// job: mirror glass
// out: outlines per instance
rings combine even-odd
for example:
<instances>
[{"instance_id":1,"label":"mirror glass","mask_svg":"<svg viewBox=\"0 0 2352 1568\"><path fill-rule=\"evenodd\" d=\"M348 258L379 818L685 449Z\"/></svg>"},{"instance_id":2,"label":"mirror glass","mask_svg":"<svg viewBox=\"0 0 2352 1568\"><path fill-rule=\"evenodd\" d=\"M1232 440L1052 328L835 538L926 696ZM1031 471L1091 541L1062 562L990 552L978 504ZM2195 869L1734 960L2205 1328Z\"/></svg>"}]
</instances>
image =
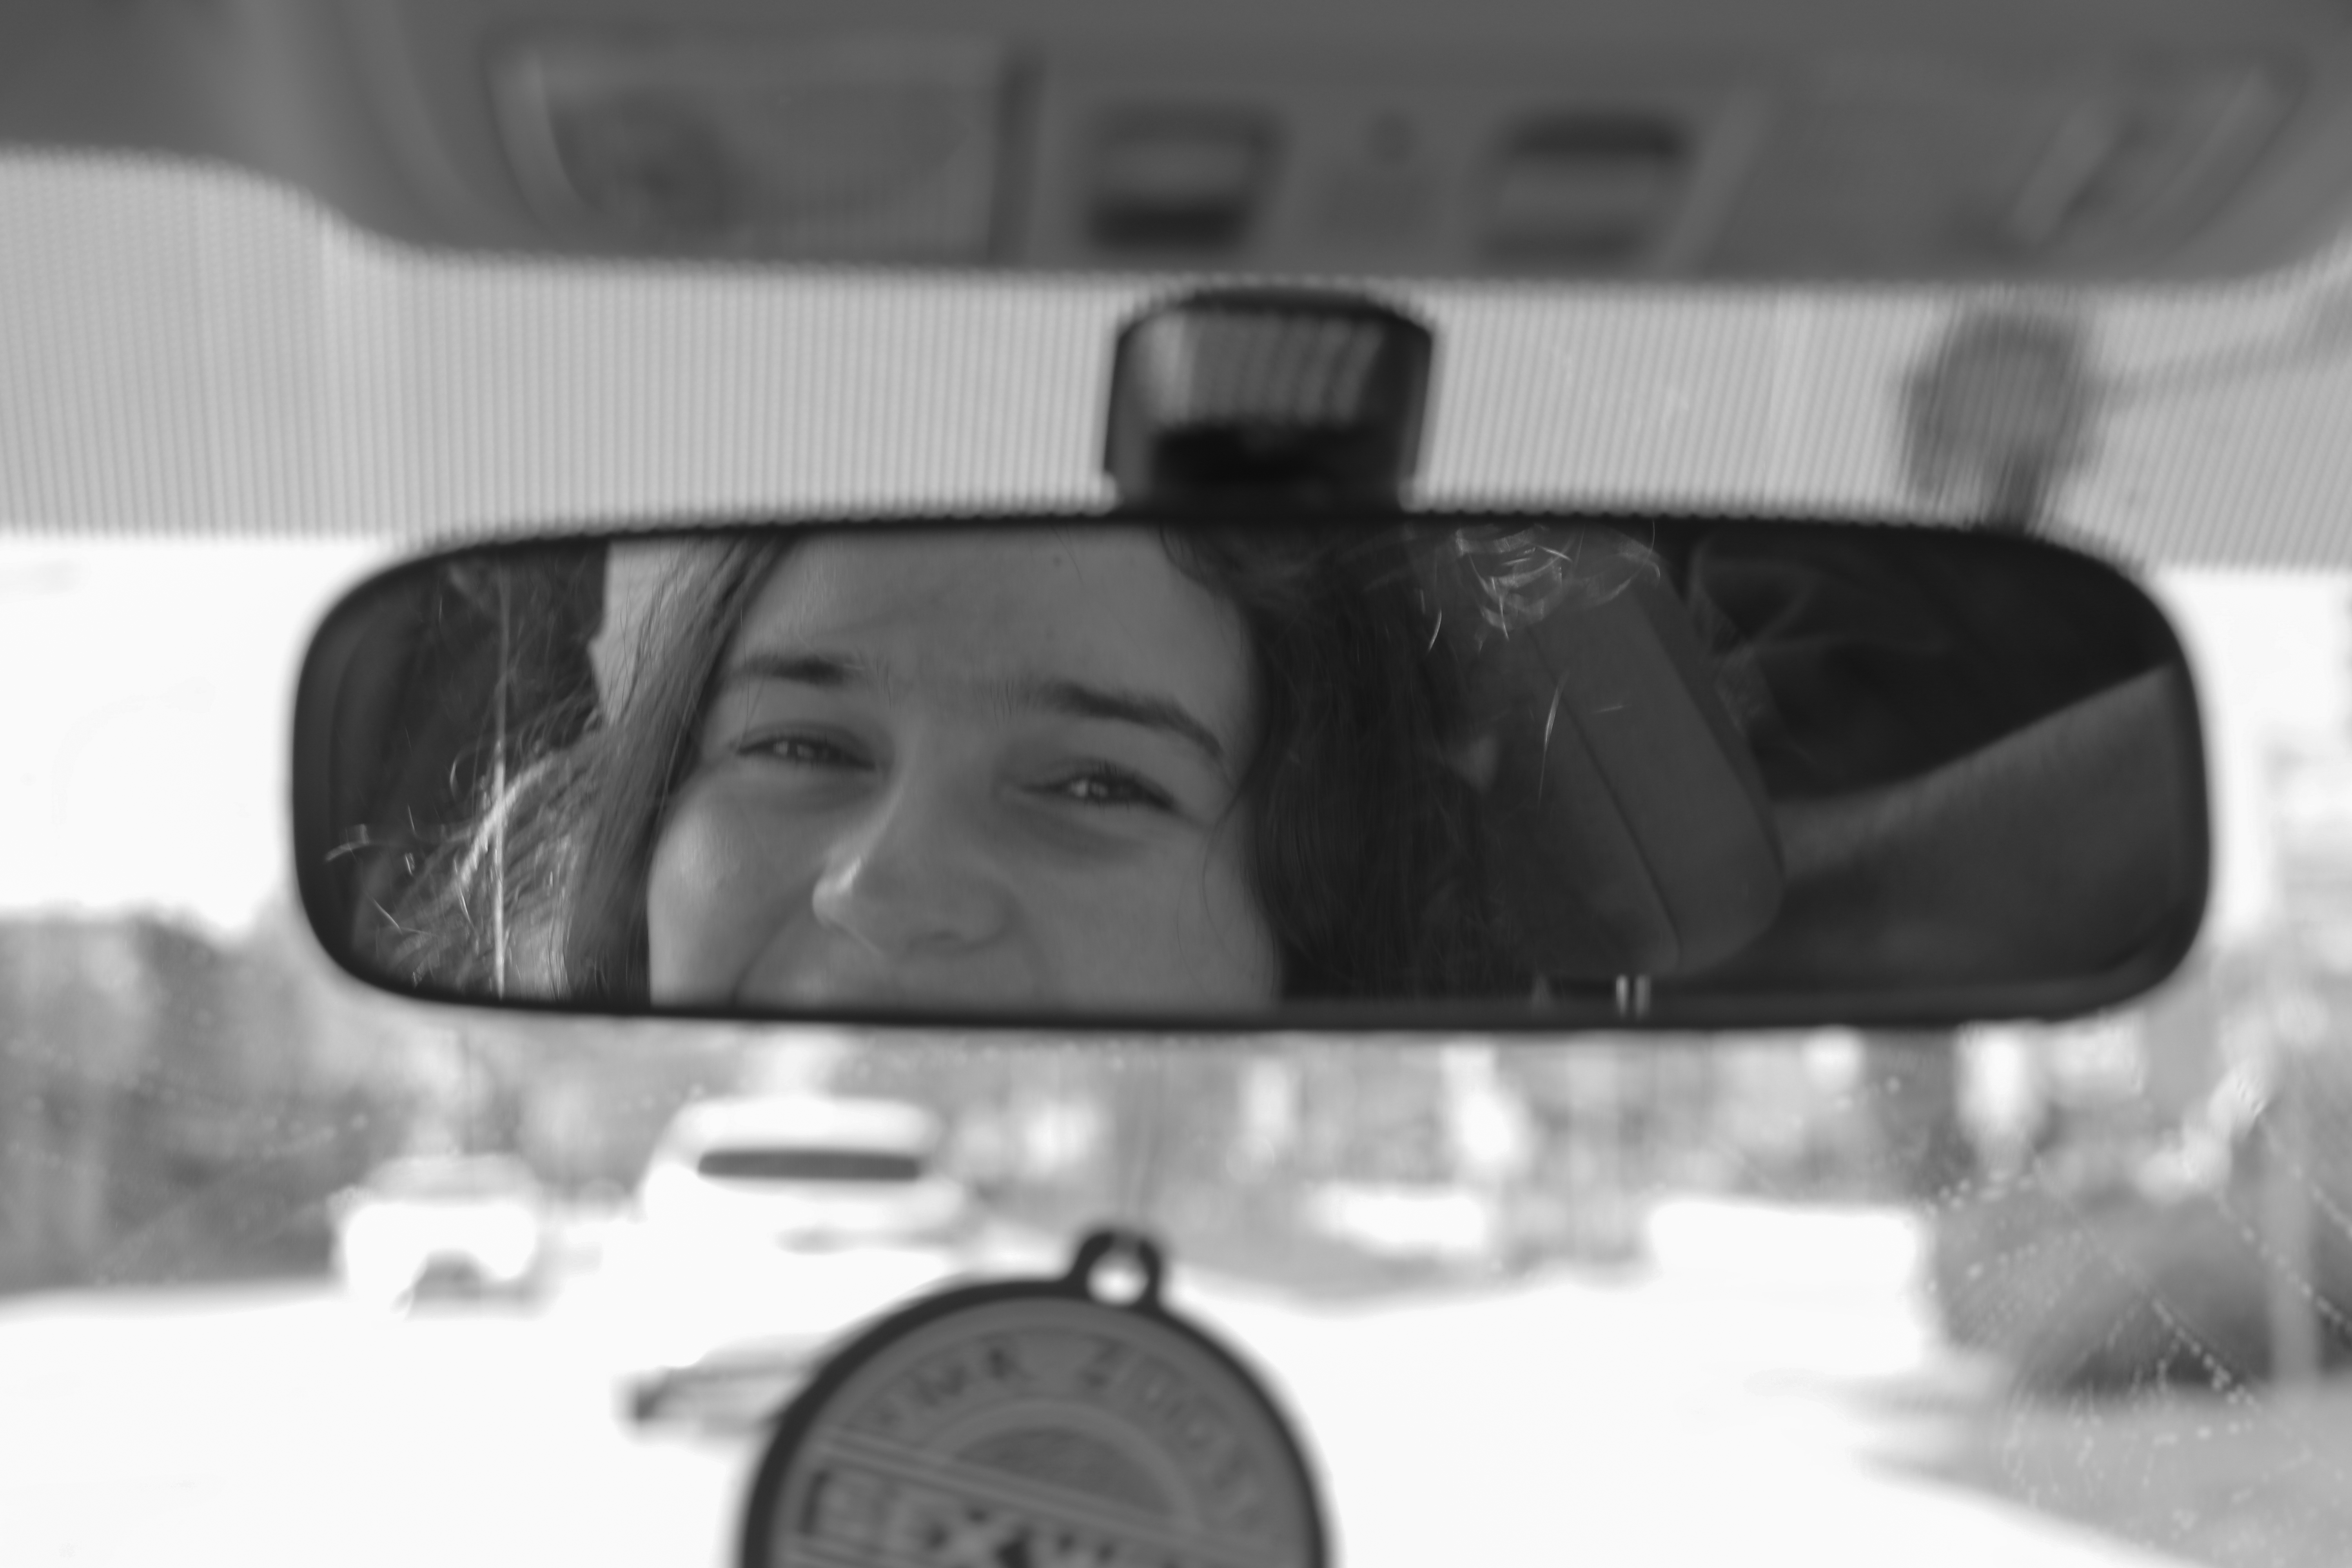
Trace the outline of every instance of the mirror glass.
<instances>
[{"instance_id":1,"label":"mirror glass","mask_svg":"<svg viewBox=\"0 0 2352 1568\"><path fill-rule=\"evenodd\" d=\"M2208 876L2202 747L2182 652L2162 615L2126 574L2060 547L2010 536L1825 521L1480 514L1256 519L1230 511L1202 518L1073 516L718 529L467 549L407 564L355 591L320 629L302 679L295 763L299 864L312 928L341 963L374 984L436 998L606 1012L1143 1026L1306 1024L1553 1028L1604 1022L1708 1027L2068 1014L2113 1004L2161 980L2194 939Z\"/></svg>"}]
</instances>

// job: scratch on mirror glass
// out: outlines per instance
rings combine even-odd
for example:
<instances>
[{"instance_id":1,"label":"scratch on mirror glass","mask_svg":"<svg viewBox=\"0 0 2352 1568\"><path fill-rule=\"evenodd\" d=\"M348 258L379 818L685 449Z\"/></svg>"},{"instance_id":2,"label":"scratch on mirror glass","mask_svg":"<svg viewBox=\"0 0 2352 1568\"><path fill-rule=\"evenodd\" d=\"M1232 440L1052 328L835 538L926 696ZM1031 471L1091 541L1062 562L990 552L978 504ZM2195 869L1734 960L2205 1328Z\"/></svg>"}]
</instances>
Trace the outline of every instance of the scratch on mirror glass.
<instances>
[{"instance_id":1,"label":"scratch on mirror glass","mask_svg":"<svg viewBox=\"0 0 2352 1568\"><path fill-rule=\"evenodd\" d=\"M1634 541L1611 532L1606 556L1597 563L1586 561L1588 531L1574 532L1566 548L1552 542L1541 528L1531 527L1507 533L1482 529L1458 530L1453 545L1456 556L1469 562L1478 593L1486 602L1480 618L1505 635L1536 626L1564 605L1592 609L1613 601L1638 581L1659 579L1660 568L1653 551Z\"/></svg>"},{"instance_id":2,"label":"scratch on mirror glass","mask_svg":"<svg viewBox=\"0 0 2352 1568\"><path fill-rule=\"evenodd\" d=\"M1564 676L1555 686L1548 710L1540 744L1537 800L1541 801L1548 772L1549 750L1565 683Z\"/></svg>"}]
</instances>

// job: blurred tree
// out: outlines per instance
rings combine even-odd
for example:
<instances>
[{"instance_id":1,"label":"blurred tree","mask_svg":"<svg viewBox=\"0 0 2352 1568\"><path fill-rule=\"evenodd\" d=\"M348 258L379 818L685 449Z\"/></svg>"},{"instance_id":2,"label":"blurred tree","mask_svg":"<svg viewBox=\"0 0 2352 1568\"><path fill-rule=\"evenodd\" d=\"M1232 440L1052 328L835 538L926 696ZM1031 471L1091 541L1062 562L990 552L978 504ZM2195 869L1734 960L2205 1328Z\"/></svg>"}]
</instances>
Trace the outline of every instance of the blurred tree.
<instances>
[{"instance_id":1,"label":"blurred tree","mask_svg":"<svg viewBox=\"0 0 2352 1568\"><path fill-rule=\"evenodd\" d=\"M0 1290L70 1284L160 1281L323 1266L328 1237L325 1202L397 1140L403 1117L381 1077L353 1070L355 1058L320 1047L334 1036L335 986L304 942L284 941L268 921L233 946L155 917L111 920L52 919L0 922Z\"/></svg>"},{"instance_id":2,"label":"blurred tree","mask_svg":"<svg viewBox=\"0 0 2352 1568\"><path fill-rule=\"evenodd\" d=\"M109 1171L123 1140L118 1105L144 1066L152 997L134 932L126 927L52 919L0 925L0 1287L29 1288L77 1278L102 1252L109 1236Z\"/></svg>"},{"instance_id":3,"label":"blurred tree","mask_svg":"<svg viewBox=\"0 0 2352 1568\"><path fill-rule=\"evenodd\" d=\"M1875 1032L1865 1037L1865 1061L1859 1098L1869 1107L1876 1131L1875 1163L1886 1194L1927 1202L1949 1201L1974 1184L1979 1158L1959 1114L1958 1056L1955 1037L1949 1031Z\"/></svg>"}]
</instances>

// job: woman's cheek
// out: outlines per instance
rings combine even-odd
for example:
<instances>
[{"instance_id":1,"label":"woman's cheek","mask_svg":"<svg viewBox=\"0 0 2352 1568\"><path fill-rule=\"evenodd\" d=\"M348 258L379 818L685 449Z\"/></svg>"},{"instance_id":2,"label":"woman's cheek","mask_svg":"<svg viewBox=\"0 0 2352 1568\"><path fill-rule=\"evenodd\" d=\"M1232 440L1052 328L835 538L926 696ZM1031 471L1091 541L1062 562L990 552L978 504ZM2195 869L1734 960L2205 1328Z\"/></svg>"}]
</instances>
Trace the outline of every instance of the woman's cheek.
<instances>
[{"instance_id":1,"label":"woman's cheek","mask_svg":"<svg viewBox=\"0 0 2352 1568\"><path fill-rule=\"evenodd\" d=\"M1217 838L1203 847L1024 890L1030 926L1038 931L1072 1003L1100 1006L1254 1008L1270 1005L1279 998L1279 962L1269 927L1258 911L1237 856L1216 853Z\"/></svg>"},{"instance_id":2,"label":"woman's cheek","mask_svg":"<svg viewBox=\"0 0 2352 1568\"><path fill-rule=\"evenodd\" d=\"M731 998L747 966L780 922L791 918L796 887L805 903L804 881L788 863L786 837L770 816L720 789L689 789L658 839L646 885L650 979L653 1001L719 1003Z\"/></svg>"}]
</instances>

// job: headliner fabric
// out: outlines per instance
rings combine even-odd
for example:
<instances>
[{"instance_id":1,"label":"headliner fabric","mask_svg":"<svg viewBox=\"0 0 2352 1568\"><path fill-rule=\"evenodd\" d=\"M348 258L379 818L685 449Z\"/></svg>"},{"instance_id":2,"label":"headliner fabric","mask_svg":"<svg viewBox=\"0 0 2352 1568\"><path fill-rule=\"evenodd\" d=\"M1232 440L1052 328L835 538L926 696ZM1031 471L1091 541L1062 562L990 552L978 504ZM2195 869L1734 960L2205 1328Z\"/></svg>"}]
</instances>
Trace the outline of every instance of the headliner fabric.
<instances>
[{"instance_id":1,"label":"headliner fabric","mask_svg":"<svg viewBox=\"0 0 2352 1568\"><path fill-rule=\"evenodd\" d=\"M384 244L281 187L214 166L20 154L0 168L0 522L16 531L368 538L405 543L625 521L1097 504L1110 498L1100 471L1101 405L1115 327L1175 281L457 259ZM2059 498L2063 520L2126 559L2173 564L2352 565L2341 498L2352 492L2352 246L2294 272L2237 286L2102 295L1507 287L1375 289L1429 318L1440 338L1422 503L1645 505L1919 516L1904 489L1897 407L1902 383L1961 308L2002 301L2079 316L2106 396L2084 472Z\"/></svg>"}]
</instances>

